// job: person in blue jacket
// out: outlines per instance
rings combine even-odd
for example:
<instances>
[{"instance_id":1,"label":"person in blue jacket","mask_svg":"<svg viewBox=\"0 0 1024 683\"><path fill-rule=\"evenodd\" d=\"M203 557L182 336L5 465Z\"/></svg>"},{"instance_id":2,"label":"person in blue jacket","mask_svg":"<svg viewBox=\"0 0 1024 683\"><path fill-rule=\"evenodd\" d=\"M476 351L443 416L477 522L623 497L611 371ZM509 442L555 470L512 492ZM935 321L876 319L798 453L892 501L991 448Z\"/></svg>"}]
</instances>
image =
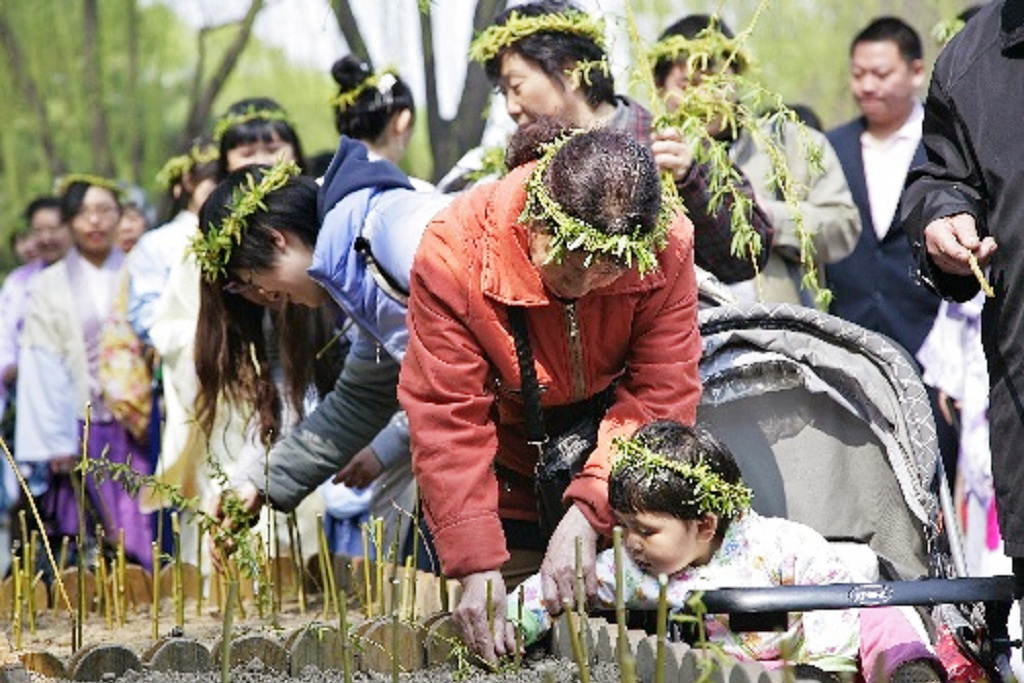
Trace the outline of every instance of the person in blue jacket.
<instances>
[{"instance_id":1,"label":"person in blue jacket","mask_svg":"<svg viewBox=\"0 0 1024 683\"><path fill-rule=\"evenodd\" d=\"M259 330L245 312L252 306L244 296L255 293L265 300L320 307L333 301L351 323L348 332L351 345L336 384L314 411L270 450L268 464L261 459L244 468L231 487L247 509L254 510L264 499L280 510L289 511L330 476L352 488L363 488L387 472L376 488L377 510L395 509L391 499L411 484L407 423L396 398L398 371L408 338L403 297L419 237L431 217L451 200L444 196L415 192L404 174L389 161L369 161L365 145L344 137L319 187L313 179L299 175L295 164L245 167L228 175L211 195L200 215L201 234L191 247L203 272L202 301L196 358L202 401L215 401L232 388L208 381L209 376L234 378L236 384L255 386L268 381L253 364L249 345L259 342ZM211 510L216 517L224 515L218 499ZM400 522L412 517L399 513Z\"/></svg>"}]
</instances>

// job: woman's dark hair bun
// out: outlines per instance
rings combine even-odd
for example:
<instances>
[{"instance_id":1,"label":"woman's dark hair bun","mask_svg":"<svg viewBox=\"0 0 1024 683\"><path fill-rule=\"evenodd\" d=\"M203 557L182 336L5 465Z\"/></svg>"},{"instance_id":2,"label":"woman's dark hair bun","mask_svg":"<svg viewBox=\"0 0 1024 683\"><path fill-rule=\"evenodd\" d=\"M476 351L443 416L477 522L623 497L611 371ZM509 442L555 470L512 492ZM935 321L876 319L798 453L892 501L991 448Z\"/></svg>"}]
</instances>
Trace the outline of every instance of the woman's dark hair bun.
<instances>
[{"instance_id":1,"label":"woman's dark hair bun","mask_svg":"<svg viewBox=\"0 0 1024 683\"><path fill-rule=\"evenodd\" d=\"M348 55L338 60L332 65L331 72L332 77L342 91L353 89L360 83L370 76L372 72L370 65L365 61L353 55Z\"/></svg>"}]
</instances>

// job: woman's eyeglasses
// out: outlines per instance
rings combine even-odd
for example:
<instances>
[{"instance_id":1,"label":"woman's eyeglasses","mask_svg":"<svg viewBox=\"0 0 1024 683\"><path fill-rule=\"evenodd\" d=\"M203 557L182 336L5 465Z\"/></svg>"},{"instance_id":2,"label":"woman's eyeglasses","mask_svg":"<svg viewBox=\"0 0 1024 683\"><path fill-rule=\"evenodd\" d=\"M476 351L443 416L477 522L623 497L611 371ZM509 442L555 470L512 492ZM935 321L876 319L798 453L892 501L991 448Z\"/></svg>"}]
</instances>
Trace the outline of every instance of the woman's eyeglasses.
<instances>
[{"instance_id":1,"label":"woman's eyeglasses","mask_svg":"<svg viewBox=\"0 0 1024 683\"><path fill-rule=\"evenodd\" d=\"M86 219L98 218L103 219L113 218L120 215L120 208L115 205L102 205L104 206L82 207L76 215Z\"/></svg>"},{"instance_id":2,"label":"woman's eyeglasses","mask_svg":"<svg viewBox=\"0 0 1024 683\"><path fill-rule=\"evenodd\" d=\"M274 291L269 291L258 285L253 282L253 270L249 269L248 281L239 279L234 279L230 280L223 285L223 291L233 294L245 296L254 302L265 304L280 301L283 297L281 293Z\"/></svg>"},{"instance_id":3,"label":"woman's eyeglasses","mask_svg":"<svg viewBox=\"0 0 1024 683\"><path fill-rule=\"evenodd\" d=\"M252 282L252 269L249 269L248 281L240 279L231 279L223 285L223 290L228 293L241 295L254 292L263 293L263 290L257 285Z\"/></svg>"}]
</instances>

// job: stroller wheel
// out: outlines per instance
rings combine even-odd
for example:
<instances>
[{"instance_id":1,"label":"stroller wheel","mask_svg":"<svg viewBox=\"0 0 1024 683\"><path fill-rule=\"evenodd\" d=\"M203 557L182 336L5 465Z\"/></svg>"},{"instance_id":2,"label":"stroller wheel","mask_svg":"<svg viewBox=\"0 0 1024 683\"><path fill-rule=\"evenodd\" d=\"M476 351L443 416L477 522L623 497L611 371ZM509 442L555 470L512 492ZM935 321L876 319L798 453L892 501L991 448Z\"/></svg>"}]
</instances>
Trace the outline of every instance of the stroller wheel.
<instances>
[{"instance_id":1,"label":"stroller wheel","mask_svg":"<svg viewBox=\"0 0 1024 683\"><path fill-rule=\"evenodd\" d=\"M895 669L890 679L891 683L941 683L946 679L938 673L932 664L928 662L915 660L904 663Z\"/></svg>"}]
</instances>

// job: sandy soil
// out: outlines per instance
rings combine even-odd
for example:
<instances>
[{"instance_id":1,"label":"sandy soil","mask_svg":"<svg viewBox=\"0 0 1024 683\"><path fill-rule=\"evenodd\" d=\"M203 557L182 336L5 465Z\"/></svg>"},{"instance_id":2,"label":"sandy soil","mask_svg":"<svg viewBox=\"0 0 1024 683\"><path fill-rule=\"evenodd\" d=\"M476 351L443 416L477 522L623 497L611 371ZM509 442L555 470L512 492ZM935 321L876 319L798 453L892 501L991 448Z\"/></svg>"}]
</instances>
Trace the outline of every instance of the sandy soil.
<instances>
[{"instance_id":1,"label":"sandy soil","mask_svg":"<svg viewBox=\"0 0 1024 683\"><path fill-rule=\"evenodd\" d=\"M141 656L153 642L153 620L147 610L130 614L125 625L108 628L103 615L90 614L83 626L83 642L86 646L96 643L115 643L126 646ZM35 634L30 632L27 624L22 628L21 651L47 651L66 661L71 656L72 634L72 621L66 612L48 612L38 618ZM312 608L302 614L296 609L284 610L273 619L268 615L262 619L257 616L254 608L249 607L245 618L235 617L233 632L236 636L251 632L260 632L283 639L292 631L320 618L323 614ZM223 623L219 612L204 609L198 616L194 602L186 605L184 635L194 638L209 646L221 636ZM158 633L160 637L168 635L175 629L175 618L172 605L168 602L163 605L158 621ZM14 638L11 623L5 623L2 628L14 644ZM357 621L360 617L354 613L352 620Z\"/></svg>"},{"instance_id":2,"label":"sandy soil","mask_svg":"<svg viewBox=\"0 0 1024 683\"><path fill-rule=\"evenodd\" d=\"M533 653L518 670L492 673L473 667L442 666L400 675L403 683L439 683L443 681L457 681L497 683L567 683L578 680L574 663L547 656L543 653ZM128 647L140 656L153 644L152 619L147 609L129 615L126 625L108 628L103 615L91 614L83 627L83 642L87 646L97 643L114 643ZM27 623L22 635L20 652L48 651L67 663L71 656L72 623L66 612L54 613L49 611L39 616L35 633L30 633ZM312 603L303 615L293 605L284 609L273 619L268 616L260 619L251 606L244 619L236 619L233 630L234 637L255 632L283 641L292 632L322 618L319 603ZM231 683L272 683L295 680L307 683L338 683L340 673L307 668L297 679L268 669L258 660L254 660L246 666L232 671ZM222 633L222 619L218 612L208 609L197 615L194 602L186 605L185 635L197 639L210 649ZM130 671L117 680L121 683L220 683L220 672L188 673L169 673L153 671ZM620 679L617 667L602 664L591 669L591 679L596 683L611 683ZM173 607L169 601L163 605L159 621L159 636L166 636L176 631ZM391 680L391 676L369 672L356 672L352 680L361 683ZM57 683L56 680L31 672L32 683ZM356 608L350 613L353 625L365 620ZM3 631L13 643L11 623L3 623Z\"/></svg>"}]
</instances>

